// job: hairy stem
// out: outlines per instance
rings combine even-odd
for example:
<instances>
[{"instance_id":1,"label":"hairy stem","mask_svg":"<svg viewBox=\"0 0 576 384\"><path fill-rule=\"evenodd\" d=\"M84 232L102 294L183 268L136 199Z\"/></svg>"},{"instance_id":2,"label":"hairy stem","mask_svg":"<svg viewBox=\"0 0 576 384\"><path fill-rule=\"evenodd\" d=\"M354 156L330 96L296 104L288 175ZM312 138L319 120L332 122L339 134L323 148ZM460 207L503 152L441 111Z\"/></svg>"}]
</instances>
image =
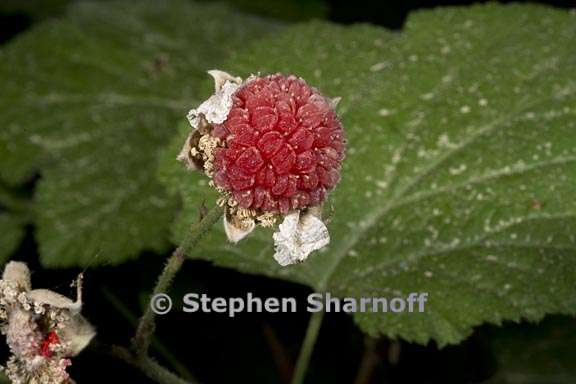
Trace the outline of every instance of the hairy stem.
<instances>
[{"instance_id":1,"label":"hairy stem","mask_svg":"<svg viewBox=\"0 0 576 384\"><path fill-rule=\"evenodd\" d=\"M153 336L151 340L151 344L152 350L158 353L172 368L178 374L185 379L192 379L193 377L192 373L188 370L186 366L177 359L167 346L162 343L159 339ZM104 296L111 304L133 327L137 327L138 323L138 318L116 295L105 286L101 286L101 291Z\"/></svg>"},{"instance_id":2,"label":"hairy stem","mask_svg":"<svg viewBox=\"0 0 576 384\"><path fill-rule=\"evenodd\" d=\"M159 277L153 292L153 296L168 291L175 276L180 269L188 252L202 239L212 226L221 216L223 211L221 207L215 206L197 223L192 227L179 247L173 253L169 258L162 272ZM132 343L133 348L140 358L146 357L155 328L155 313L149 305L140 320L134 337Z\"/></svg>"},{"instance_id":3,"label":"hairy stem","mask_svg":"<svg viewBox=\"0 0 576 384\"><path fill-rule=\"evenodd\" d=\"M149 305L145 311L138 324L135 336L133 340L133 346L138 355L142 356L146 356L155 330L155 319L156 315ZM176 274L180 269L185 257L185 255L181 247L178 247L169 258L163 270L153 291L152 296L166 292L170 286Z\"/></svg>"},{"instance_id":4,"label":"hairy stem","mask_svg":"<svg viewBox=\"0 0 576 384\"><path fill-rule=\"evenodd\" d=\"M302 384L304 381L307 369L309 365L313 349L317 339L324 315L323 311L312 313L309 321L305 337L297 360L291 384Z\"/></svg>"}]
</instances>

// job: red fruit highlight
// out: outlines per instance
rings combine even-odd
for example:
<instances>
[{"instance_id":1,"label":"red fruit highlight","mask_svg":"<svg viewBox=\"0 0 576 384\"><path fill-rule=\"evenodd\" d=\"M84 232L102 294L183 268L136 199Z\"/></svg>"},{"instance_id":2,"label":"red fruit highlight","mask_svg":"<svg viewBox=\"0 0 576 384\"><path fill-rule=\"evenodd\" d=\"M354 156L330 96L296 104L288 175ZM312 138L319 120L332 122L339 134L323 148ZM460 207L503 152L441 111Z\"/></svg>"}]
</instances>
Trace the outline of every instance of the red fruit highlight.
<instances>
[{"instance_id":1,"label":"red fruit highlight","mask_svg":"<svg viewBox=\"0 0 576 384\"><path fill-rule=\"evenodd\" d=\"M344 157L345 143L343 128L328 100L303 80L295 77L277 74L250 80L240 87L233 97L233 104L226 121L214 128L213 135L223 140L226 148L215 151L214 170L214 181L220 187L232 193L240 206L249 209L259 209L266 212L287 212L291 209L301 209L322 203L331 189L339 182L341 163Z\"/></svg>"},{"instance_id":2,"label":"red fruit highlight","mask_svg":"<svg viewBox=\"0 0 576 384\"><path fill-rule=\"evenodd\" d=\"M60 340L55 331L50 331L46 337L42 342L40 348L40 354L43 356L48 358L52 356L53 353L51 349L51 345L59 344Z\"/></svg>"}]
</instances>

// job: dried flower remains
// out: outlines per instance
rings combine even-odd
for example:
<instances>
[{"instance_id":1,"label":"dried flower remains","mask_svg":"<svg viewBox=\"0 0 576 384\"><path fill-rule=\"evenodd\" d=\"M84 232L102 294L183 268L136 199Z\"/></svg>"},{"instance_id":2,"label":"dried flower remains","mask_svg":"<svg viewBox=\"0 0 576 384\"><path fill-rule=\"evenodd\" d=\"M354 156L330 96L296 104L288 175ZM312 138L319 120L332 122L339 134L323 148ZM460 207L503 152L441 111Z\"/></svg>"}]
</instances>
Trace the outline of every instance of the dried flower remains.
<instances>
[{"instance_id":1,"label":"dried flower remains","mask_svg":"<svg viewBox=\"0 0 576 384\"><path fill-rule=\"evenodd\" d=\"M3 370L11 381L16 384L54 384L73 383L65 369L72 363L70 359L86 347L95 334L94 328L80 313L82 306L81 296L82 274L76 282L77 294L76 302L48 289L32 289L29 269L25 263L12 261L6 264L0 284L0 309L1 331L6 337L11 355Z\"/></svg>"}]
</instances>

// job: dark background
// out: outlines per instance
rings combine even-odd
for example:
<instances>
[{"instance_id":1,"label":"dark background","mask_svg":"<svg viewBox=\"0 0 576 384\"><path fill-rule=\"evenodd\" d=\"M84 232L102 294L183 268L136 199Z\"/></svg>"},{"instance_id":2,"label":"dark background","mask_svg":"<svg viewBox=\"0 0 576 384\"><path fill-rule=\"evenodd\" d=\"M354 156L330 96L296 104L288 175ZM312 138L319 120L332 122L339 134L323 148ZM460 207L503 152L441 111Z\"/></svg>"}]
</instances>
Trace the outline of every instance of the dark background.
<instances>
[{"instance_id":1,"label":"dark background","mask_svg":"<svg viewBox=\"0 0 576 384\"><path fill-rule=\"evenodd\" d=\"M172 369L177 360L204 383L242 382L261 383L288 382L306 327L309 314L303 311L292 314L241 314L231 320L225 315L171 313L159 319L156 339L161 345L152 350L153 355ZM327 314L312 358L307 383L354 383L363 355L373 362L372 379L357 383L482 383L496 373L497 363L490 345L490 336L496 327L480 326L469 339L459 345L438 349L434 343L424 346L384 339L376 340L374 348L364 355L364 337L346 314ZM118 267L103 267L86 270L84 291L85 315L101 330L95 343L75 359L70 371L78 383L118 382L124 377L128 382L147 383L147 379L136 370L110 357L107 344L128 344L138 317L146 303L150 291L167 255L146 253L137 260ZM408 14L416 9L447 5L465 5L479 2L469 1L427 1L309 0L279 1L229 0L233 5L244 11L293 20L322 16L339 23L369 22L391 29L401 29ZM249 291L260 297L297 297L302 308L311 290L298 285L218 268L201 261L187 261L175 283L171 296L179 297L186 292L199 291L212 296L242 296ZM62 15L69 0L0 0L0 44L4 44L36 23ZM34 228L29 227L25 240L14 258L27 261L34 272L34 285L52 289L74 298L74 290L68 286L81 270L43 270L38 263L37 247L34 241ZM576 7L576 1L538 1L557 7ZM505 324L505 330L528 331L532 325ZM0 360L5 361L7 354L4 346ZM32 181L27 189L31 194L35 185Z\"/></svg>"}]
</instances>

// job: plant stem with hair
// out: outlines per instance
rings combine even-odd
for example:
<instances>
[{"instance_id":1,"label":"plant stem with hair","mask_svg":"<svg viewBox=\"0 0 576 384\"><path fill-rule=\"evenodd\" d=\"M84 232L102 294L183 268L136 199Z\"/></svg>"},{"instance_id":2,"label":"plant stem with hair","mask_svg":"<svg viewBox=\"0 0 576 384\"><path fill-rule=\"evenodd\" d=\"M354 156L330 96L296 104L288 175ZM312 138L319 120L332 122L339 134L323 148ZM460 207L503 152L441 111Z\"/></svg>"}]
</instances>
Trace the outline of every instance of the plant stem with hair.
<instances>
[{"instance_id":1,"label":"plant stem with hair","mask_svg":"<svg viewBox=\"0 0 576 384\"><path fill-rule=\"evenodd\" d=\"M324 311L312 313L309 321L305 336L296 364L293 376L290 384L302 384L305 378L306 372L308 368L312 354L321 326L324 314Z\"/></svg>"},{"instance_id":2,"label":"plant stem with hair","mask_svg":"<svg viewBox=\"0 0 576 384\"><path fill-rule=\"evenodd\" d=\"M160 383L167 384L184 384L196 383L191 377L186 380L179 377L160 365L148 355L149 348L152 341L155 328L155 319L156 315L149 305L138 323L135 335L132 340L132 348L114 347L112 353L128 363L141 369L146 376ZM169 291L174 278L180 269L187 255L208 232L223 214L223 208L216 206L201 217L200 221L193 225L186 235L180 246L176 248L167 261L161 273L153 290L152 296Z\"/></svg>"},{"instance_id":3,"label":"plant stem with hair","mask_svg":"<svg viewBox=\"0 0 576 384\"><path fill-rule=\"evenodd\" d=\"M169 289L175 276L180 269L185 259L186 255L199 241L209 230L212 226L221 216L223 211L221 207L215 206L197 223L191 229L187 234L181 245L177 248L169 258L159 278L153 291L152 296L162 293L166 293ZM156 315L149 305L139 322L135 336L133 339L132 345L137 354L142 356L147 355L152 336L155 329L155 317Z\"/></svg>"}]
</instances>

